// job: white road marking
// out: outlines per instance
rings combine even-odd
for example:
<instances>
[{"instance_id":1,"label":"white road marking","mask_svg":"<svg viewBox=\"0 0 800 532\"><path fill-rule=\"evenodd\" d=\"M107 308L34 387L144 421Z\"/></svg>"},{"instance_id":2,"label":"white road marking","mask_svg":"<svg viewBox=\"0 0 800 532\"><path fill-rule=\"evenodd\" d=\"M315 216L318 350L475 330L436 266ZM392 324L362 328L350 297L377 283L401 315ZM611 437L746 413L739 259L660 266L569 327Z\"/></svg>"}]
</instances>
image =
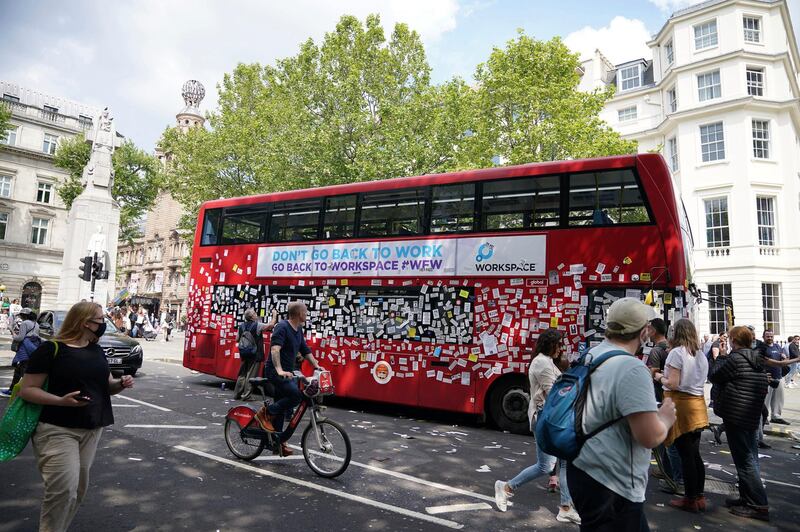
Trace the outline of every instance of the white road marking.
<instances>
[{"instance_id":1,"label":"white road marking","mask_svg":"<svg viewBox=\"0 0 800 532\"><path fill-rule=\"evenodd\" d=\"M391 470L382 468L368 464L361 463L356 461L351 461L350 464L359 467L375 472L427 486L438 489L483 500L494 503L496 499L492 496L488 496L470 491L439 483ZM293 449L302 451L301 446L289 445ZM319 451L310 451L316 455ZM513 505L510 501L508 505ZM327 458L333 459L331 456Z\"/></svg>"},{"instance_id":2,"label":"white road marking","mask_svg":"<svg viewBox=\"0 0 800 532\"><path fill-rule=\"evenodd\" d=\"M426 507L426 512L432 515L457 512L492 509L492 506L486 503L465 503L461 504L456 504L441 506Z\"/></svg>"},{"instance_id":3,"label":"white road marking","mask_svg":"<svg viewBox=\"0 0 800 532\"><path fill-rule=\"evenodd\" d=\"M140 406L141 405L131 404L126 404L112 403L112 407L115 408L139 408Z\"/></svg>"},{"instance_id":4,"label":"white road marking","mask_svg":"<svg viewBox=\"0 0 800 532\"><path fill-rule=\"evenodd\" d=\"M765 479L764 482L767 482L783 486L796 488L800 488L800 485L793 484L767 479Z\"/></svg>"},{"instance_id":5,"label":"white road marking","mask_svg":"<svg viewBox=\"0 0 800 532\"><path fill-rule=\"evenodd\" d=\"M171 411L170 409L149 403L136 399L119 394L115 395L116 399L117 398L123 399L146 406L159 410L168 412Z\"/></svg>"},{"instance_id":6,"label":"white road marking","mask_svg":"<svg viewBox=\"0 0 800 532\"><path fill-rule=\"evenodd\" d=\"M260 456L255 458L254 461L273 461L296 460L300 460L304 458L302 455L294 455L288 456L283 457L279 456Z\"/></svg>"},{"instance_id":7,"label":"white road marking","mask_svg":"<svg viewBox=\"0 0 800 532\"><path fill-rule=\"evenodd\" d=\"M174 446L175 449L186 452L267 477L273 478L339 497L387 511L454 529L462 529L464 525L450 520L434 517L418 512L349 493L311 482L276 473L250 465L245 464L197 450L182 446Z\"/></svg>"},{"instance_id":8,"label":"white road marking","mask_svg":"<svg viewBox=\"0 0 800 532\"><path fill-rule=\"evenodd\" d=\"M206 430L207 426L176 425L166 425L144 424L129 424L124 426L126 428L152 428L175 429L183 429L202 430Z\"/></svg>"}]
</instances>

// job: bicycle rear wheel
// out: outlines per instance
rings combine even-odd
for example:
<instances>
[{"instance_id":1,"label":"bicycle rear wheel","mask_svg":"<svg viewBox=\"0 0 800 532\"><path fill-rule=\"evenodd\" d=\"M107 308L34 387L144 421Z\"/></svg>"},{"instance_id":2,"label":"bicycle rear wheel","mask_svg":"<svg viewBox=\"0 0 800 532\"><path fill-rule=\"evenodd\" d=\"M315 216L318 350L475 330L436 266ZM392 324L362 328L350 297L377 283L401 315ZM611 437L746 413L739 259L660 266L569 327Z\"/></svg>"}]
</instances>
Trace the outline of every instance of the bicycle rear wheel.
<instances>
[{"instance_id":1,"label":"bicycle rear wheel","mask_svg":"<svg viewBox=\"0 0 800 532\"><path fill-rule=\"evenodd\" d=\"M232 419L226 419L224 434L226 443L232 454L241 459L249 461L259 456L264 448L265 444L262 439L250 438L245 438L242 434L242 429L236 421Z\"/></svg>"},{"instance_id":2,"label":"bicycle rear wheel","mask_svg":"<svg viewBox=\"0 0 800 532\"><path fill-rule=\"evenodd\" d=\"M309 467L318 475L327 478L333 478L342 474L347 468L351 459L351 445L348 435L338 423L326 419L317 422L315 431L314 424L309 424L303 433L301 442L304 458Z\"/></svg>"}]
</instances>

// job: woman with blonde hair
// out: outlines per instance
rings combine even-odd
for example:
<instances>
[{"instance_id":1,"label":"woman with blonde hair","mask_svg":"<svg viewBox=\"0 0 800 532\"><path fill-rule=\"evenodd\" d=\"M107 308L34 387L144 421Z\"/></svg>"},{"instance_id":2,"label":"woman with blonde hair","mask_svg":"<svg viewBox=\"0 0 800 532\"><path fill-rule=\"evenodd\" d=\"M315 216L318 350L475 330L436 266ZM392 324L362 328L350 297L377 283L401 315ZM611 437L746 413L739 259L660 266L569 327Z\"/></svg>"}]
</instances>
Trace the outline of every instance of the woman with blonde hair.
<instances>
[{"instance_id":1,"label":"woman with blonde hair","mask_svg":"<svg viewBox=\"0 0 800 532\"><path fill-rule=\"evenodd\" d=\"M110 396L133 386L133 377L127 376L117 379L111 376L103 350L97 343L107 328L102 306L91 302L81 302L71 306L54 341L43 342L31 355L19 394L21 398L29 402L44 405L32 439L33 450L44 485L44 493L40 514L40 531L66 531L88 489L89 473L103 428L114 423Z\"/></svg>"},{"instance_id":2,"label":"woman with blonde hair","mask_svg":"<svg viewBox=\"0 0 800 532\"><path fill-rule=\"evenodd\" d=\"M671 397L676 407L676 421L670 430L664 445L674 445L680 455L685 489L685 497L670 501L670 506L690 512L705 511L708 504L704 495L705 467L701 457L699 447L702 430L708 426L708 416L704 396L704 386L708 372L708 359L701 353L699 336L693 322L688 319L680 319L675 324L671 344L672 348L666 360L664 374L656 373L656 379L662 384L666 397Z\"/></svg>"}]
</instances>

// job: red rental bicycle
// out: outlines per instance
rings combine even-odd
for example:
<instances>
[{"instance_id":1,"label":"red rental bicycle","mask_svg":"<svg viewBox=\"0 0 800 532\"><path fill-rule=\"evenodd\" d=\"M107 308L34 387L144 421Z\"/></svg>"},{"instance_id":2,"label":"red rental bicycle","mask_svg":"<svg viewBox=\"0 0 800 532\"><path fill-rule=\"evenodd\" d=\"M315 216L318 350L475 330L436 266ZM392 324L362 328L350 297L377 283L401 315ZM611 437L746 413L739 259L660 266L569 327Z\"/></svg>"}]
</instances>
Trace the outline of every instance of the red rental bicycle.
<instances>
[{"instance_id":1,"label":"red rental bicycle","mask_svg":"<svg viewBox=\"0 0 800 532\"><path fill-rule=\"evenodd\" d=\"M294 374L303 397L290 422L283 432L271 432L263 430L255 418L256 410L246 405L242 405L231 408L226 416L224 431L225 441L231 453L243 460L252 460L260 455L265 448L275 452L281 452L281 442L287 441L295 431L306 411L311 411L310 422L302 434L301 443L304 458L308 466L317 474L323 477L332 478L341 475L347 468L351 459L351 444L348 436L343 427L322 414L326 408L321 402L324 396L333 394L334 388L330 371L316 371L312 377L305 377L296 370ZM265 378L254 378L248 380L254 388L259 390L266 403L273 401L276 393L273 385Z\"/></svg>"}]
</instances>

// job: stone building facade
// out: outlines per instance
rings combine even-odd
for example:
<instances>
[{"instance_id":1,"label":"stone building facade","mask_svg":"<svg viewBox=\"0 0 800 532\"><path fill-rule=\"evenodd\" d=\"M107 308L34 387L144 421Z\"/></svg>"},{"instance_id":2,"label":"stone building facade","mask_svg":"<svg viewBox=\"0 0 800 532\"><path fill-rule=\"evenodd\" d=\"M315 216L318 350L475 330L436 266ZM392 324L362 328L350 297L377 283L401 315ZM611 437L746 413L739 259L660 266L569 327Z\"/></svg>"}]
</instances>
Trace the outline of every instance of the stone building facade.
<instances>
[{"instance_id":1,"label":"stone building facade","mask_svg":"<svg viewBox=\"0 0 800 532\"><path fill-rule=\"evenodd\" d=\"M56 308L66 236L67 210L57 194L57 187L69 174L53 165L53 157L59 142L89 129L102 110L56 96L49 95L5 81L0 81L0 104L11 110L11 129L0 141L0 253L0 284L5 286L5 295L12 300L19 297L22 305L38 310Z\"/></svg>"}]
</instances>

